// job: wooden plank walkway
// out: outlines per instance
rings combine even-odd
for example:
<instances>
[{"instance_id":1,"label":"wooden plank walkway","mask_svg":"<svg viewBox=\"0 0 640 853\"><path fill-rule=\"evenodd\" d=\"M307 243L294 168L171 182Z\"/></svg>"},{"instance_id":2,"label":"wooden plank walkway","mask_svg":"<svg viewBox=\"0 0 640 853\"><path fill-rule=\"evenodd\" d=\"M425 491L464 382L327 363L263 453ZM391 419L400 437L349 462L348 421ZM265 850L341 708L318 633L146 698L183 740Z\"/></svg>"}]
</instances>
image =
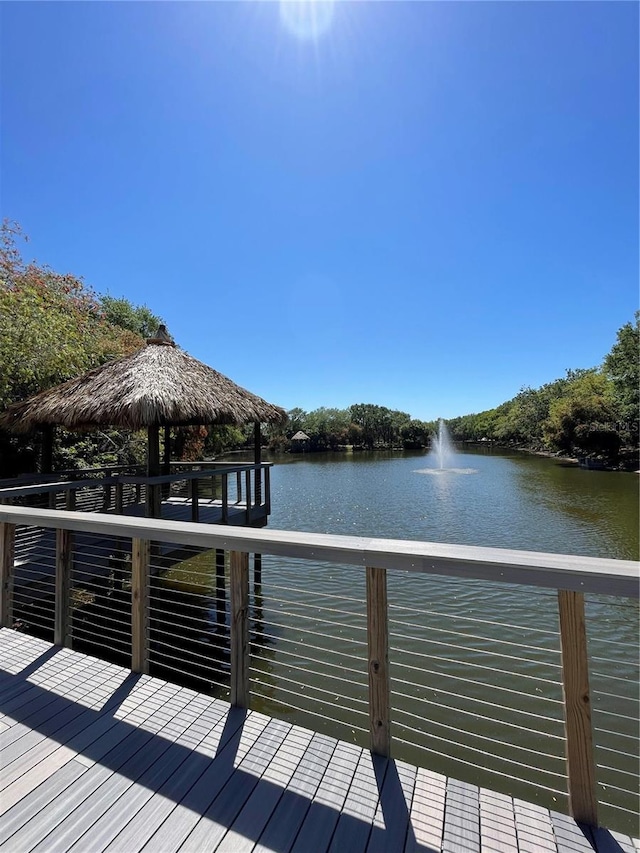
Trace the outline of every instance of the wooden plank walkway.
<instances>
[{"instance_id":1,"label":"wooden plank walkway","mask_svg":"<svg viewBox=\"0 0 640 853\"><path fill-rule=\"evenodd\" d=\"M213 851L271 851L373 853L587 853L639 853L640 841L602 830L583 829L567 816L394 760L381 759L360 748L252 711L244 712L212 698L153 677L133 674L124 668L4 628L0 632L0 850L6 853L72 851L76 853L178 853Z\"/></svg>"}]
</instances>

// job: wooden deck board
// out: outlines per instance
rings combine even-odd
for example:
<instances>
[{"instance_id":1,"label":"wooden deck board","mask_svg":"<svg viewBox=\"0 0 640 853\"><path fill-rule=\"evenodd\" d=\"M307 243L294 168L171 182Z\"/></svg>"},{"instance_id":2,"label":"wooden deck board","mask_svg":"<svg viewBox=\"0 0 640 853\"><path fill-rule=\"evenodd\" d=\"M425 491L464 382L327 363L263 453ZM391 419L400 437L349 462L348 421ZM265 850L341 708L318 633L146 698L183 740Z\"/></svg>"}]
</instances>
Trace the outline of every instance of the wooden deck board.
<instances>
[{"instance_id":1,"label":"wooden deck board","mask_svg":"<svg viewBox=\"0 0 640 853\"><path fill-rule=\"evenodd\" d=\"M197 720L193 725L194 733L201 728L199 738L194 734L194 743L190 746L192 753L186 761L176 767L166 780L150 789L139 782L132 796L128 794L126 810L115 804L92 829L92 850L96 852L107 849L124 853L143 846L164 822L179 801L211 765L211 760L216 753L227 721L227 709L215 701L213 708L202 710L200 721L209 729L204 731Z\"/></svg>"},{"instance_id":2,"label":"wooden deck board","mask_svg":"<svg viewBox=\"0 0 640 853\"><path fill-rule=\"evenodd\" d=\"M255 844L276 808L312 737L312 732L291 727L274 756L266 767L257 785L234 821L219 847L219 853L247 853L255 848Z\"/></svg>"},{"instance_id":3,"label":"wooden deck board","mask_svg":"<svg viewBox=\"0 0 640 853\"><path fill-rule=\"evenodd\" d=\"M329 849L334 853L345 850L357 853L366 849L373 821L377 811L383 780L389 763L380 757L371 755L368 751L363 751L360 755Z\"/></svg>"},{"instance_id":4,"label":"wooden deck board","mask_svg":"<svg viewBox=\"0 0 640 853\"><path fill-rule=\"evenodd\" d=\"M330 843L350 786L361 751L353 745L338 742L300 828L292 849L296 853L304 853L312 848L315 843L320 850L327 849Z\"/></svg>"},{"instance_id":5,"label":"wooden deck board","mask_svg":"<svg viewBox=\"0 0 640 853\"><path fill-rule=\"evenodd\" d=\"M289 724L271 719L260 736L237 767L239 772L232 774L180 848L181 853L199 853L206 850L217 850L227 832L249 799L255 788L260 784L261 776L284 740L290 728ZM267 797L273 792L268 786L262 790Z\"/></svg>"},{"instance_id":6,"label":"wooden deck board","mask_svg":"<svg viewBox=\"0 0 640 853\"><path fill-rule=\"evenodd\" d=\"M178 850L219 793L233 774L235 762L240 761L257 741L269 722L269 718L259 714L236 711L229 712L218 748L205 770L193 786L180 797L180 801L154 834L142 848L149 853L154 853L161 844L163 853L171 853ZM117 847L124 852L128 848Z\"/></svg>"},{"instance_id":7,"label":"wooden deck board","mask_svg":"<svg viewBox=\"0 0 640 853\"><path fill-rule=\"evenodd\" d=\"M410 815L410 826L405 847L405 853L413 853L422 849L429 850L440 850L442 845L442 837L444 821L444 812L446 792L446 777L420 767L417 771Z\"/></svg>"},{"instance_id":8,"label":"wooden deck board","mask_svg":"<svg viewBox=\"0 0 640 853\"><path fill-rule=\"evenodd\" d=\"M116 725L116 720L108 714L109 706L102 703L104 714L99 718L93 708L71 707L79 712L73 716L61 727L57 727L57 721L48 732L48 736L43 735L37 745L10 764L5 764L0 782L0 814L5 811L11 798L7 798L6 790L17 780L24 776L27 784L33 786L40 783L72 756L80 754L85 765L94 750L93 743L106 731ZM135 695L139 702L143 702L158 689L158 685L151 683L140 686ZM61 719L68 709L66 706L60 714Z\"/></svg>"},{"instance_id":9,"label":"wooden deck board","mask_svg":"<svg viewBox=\"0 0 640 853\"><path fill-rule=\"evenodd\" d=\"M138 725L113 725L89 746L89 754L92 764L91 768L82 763L85 770L65 791L64 797L59 796L51 799L47 805L5 844L0 845L0 851L31 850L80 805L84 810L86 801L114 772L131 760L135 760L137 753L144 749L145 755L152 747L153 732L138 727L140 723L145 722L150 714L145 711L141 714L135 708L129 717L128 723L138 714ZM3 800L10 792L26 795L32 791L31 781L23 777L3 793ZM167 701L177 692L168 685L164 685L158 692L165 694ZM68 760L73 757L73 749L67 749ZM39 770L42 764L33 769ZM162 747L162 740L157 743ZM62 760L66 757L63 753Z\"/></svg>"},{"instance_id":10,"label":"wooden deck board","mask_svg":"<svg viewBox=\"0 0 640 853\"><path fill-rule=\"evenodd\" d=\"M311 802L317 791L336 746L336 741L321 734L314 734L278 803L265 827L255 848L255 853L267 853L267 851L281 851L290 849L305 818Z\"/></svg>"},{"instance_id":11,"label":"wooden deck board","mask_svg":"<svg viewBox=\"0 0 640 853\"><path fill-rule=\"evenodd\" d=\"M119 801L139 778L144 784L153 785L166 771L168 762L180 759L170 748L172 739L167 739L167 726L160 725L155 733L162 734L163 738L156 738L132 755L118 771L114 773L83 801L80 807L61 822L55 830L47 835L34 850L40 853L54 853L67 850L90 830L93 836L93 826L111 806ZM179 704L176 708L176 714L182 708ZM125 811L131 807L127 801ZM85 776L90 776L91 770Z\"/></svg>"},{"instance_id":12,"label":"wooden deck board","mask_svg":"<svg viewBox=\"0 0 640 853\"><path fill-rule=\"evenodd\" d=\"M204 853L209 850L221 853L345 851L435 853L640 853L640 841L625 836L579 826L568 816L396 761L373 756L366 750L254 712L244 712L214 698L65 649L58 649L43 641L3 629L0 633L0 738L5 738L0 779L0 850L9 853L141 853Z\"/></svg>"},{"instance_id":13,"label":"wooden deck board","mask_svg":"<svg viewBox=\"0 0 640 853\"><path fill-rule=\"evenodd\" d=\"M410 810L416 783L417 768L400 761L390 761L387 766L366 853L385 853L390 850L401 851L405 849L410 823Z\"/></svg>"}]
</instances>

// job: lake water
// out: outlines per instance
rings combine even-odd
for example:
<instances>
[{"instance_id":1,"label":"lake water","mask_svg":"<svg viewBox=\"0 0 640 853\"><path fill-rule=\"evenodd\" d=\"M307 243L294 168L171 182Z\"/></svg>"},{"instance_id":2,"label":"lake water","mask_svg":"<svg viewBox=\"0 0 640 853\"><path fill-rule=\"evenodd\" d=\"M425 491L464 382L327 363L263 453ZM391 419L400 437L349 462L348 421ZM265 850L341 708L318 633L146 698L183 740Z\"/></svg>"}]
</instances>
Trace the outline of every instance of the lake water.
<instances>
[{"instance_id":1,"label":"lake water","mask_svg":"<svg viewBox=\"0 0 640 853\"><path fill-rule=\"evenodd\" d=\"M566 808L557 598L555 591L388 572L394 755L431 769L559 808ZM583 470L558 460L486 448L458 455L452 463L458 472L434 472L425 453L308 454L273 457L271 528L499 547L631 559L638 559L638 477L634 474ZM264 557L262 585L252 592L252 707L363 745L368 743L365 578L361 568ZM638 604L633 601L586 596L599 790L604 825L637 834L638 776ZM200 577L211 570L204 555L191 567ZM186 565L178 572L184 581L190 569Z\"/></svg>"},{"instance_id":2,"label":"lake water","mask_svg":"<svg viewBox=\"0 0 640 853\"><path fill-rule=\"evenodd\" d=\"M637 474L581 470L574 464L535 455L494 451L458 453L453 461L455 467L477 473L428 475L416 473L433 465L427 454L401 453L310 454L272 457L276 464L272 472L272 513L268 526L276 528L490 546L638 560L639 543Z\"/></svg>"}]
</instances>

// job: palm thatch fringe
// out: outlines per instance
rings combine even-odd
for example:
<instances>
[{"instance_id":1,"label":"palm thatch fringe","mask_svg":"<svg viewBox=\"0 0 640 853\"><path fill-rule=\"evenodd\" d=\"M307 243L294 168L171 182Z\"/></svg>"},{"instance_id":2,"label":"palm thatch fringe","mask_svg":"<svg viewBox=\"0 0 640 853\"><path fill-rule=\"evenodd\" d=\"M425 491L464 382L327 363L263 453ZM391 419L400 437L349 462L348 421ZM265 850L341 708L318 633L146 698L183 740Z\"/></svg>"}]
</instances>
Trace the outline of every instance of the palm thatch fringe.
<instances>
[{"instance_id":1,"label":"palm thatch fringe","mask_svg":"<svg viewBox=\"0 0 640 853\"><path fill-rule=\"evenodd\" d=\"M15 432L25 433L47 424L58 424L70 430L108 425L135 430L151 426L262 423L277 423L285 421L287 416L283 409L265 401L168 342L153 338L147 345L129 356L106 363L58 386L40 393L26 401L12 405L0 417L0 425Z\"/></svg>"}]
</instances>

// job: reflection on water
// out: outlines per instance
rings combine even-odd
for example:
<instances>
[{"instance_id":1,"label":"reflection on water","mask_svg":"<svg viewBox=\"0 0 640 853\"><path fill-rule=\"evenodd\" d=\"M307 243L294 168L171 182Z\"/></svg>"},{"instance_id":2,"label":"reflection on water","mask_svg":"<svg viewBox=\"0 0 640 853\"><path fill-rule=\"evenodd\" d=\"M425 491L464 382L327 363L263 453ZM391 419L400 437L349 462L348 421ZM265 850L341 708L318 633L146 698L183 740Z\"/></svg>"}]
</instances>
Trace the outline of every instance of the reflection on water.
<instances>
[{"instance_id":1,"label":"reflection on water","mask_svg":"<svg viewBox=\"0 0 640 853\"><path fill-rule=\"evenodd\" d=\"M477 469L471 468L425 468L416 470L415 473L419 474L436 475L444 478L448 475L464 474L474 474L478 473Z\"/></svg>"}]
</instances>

